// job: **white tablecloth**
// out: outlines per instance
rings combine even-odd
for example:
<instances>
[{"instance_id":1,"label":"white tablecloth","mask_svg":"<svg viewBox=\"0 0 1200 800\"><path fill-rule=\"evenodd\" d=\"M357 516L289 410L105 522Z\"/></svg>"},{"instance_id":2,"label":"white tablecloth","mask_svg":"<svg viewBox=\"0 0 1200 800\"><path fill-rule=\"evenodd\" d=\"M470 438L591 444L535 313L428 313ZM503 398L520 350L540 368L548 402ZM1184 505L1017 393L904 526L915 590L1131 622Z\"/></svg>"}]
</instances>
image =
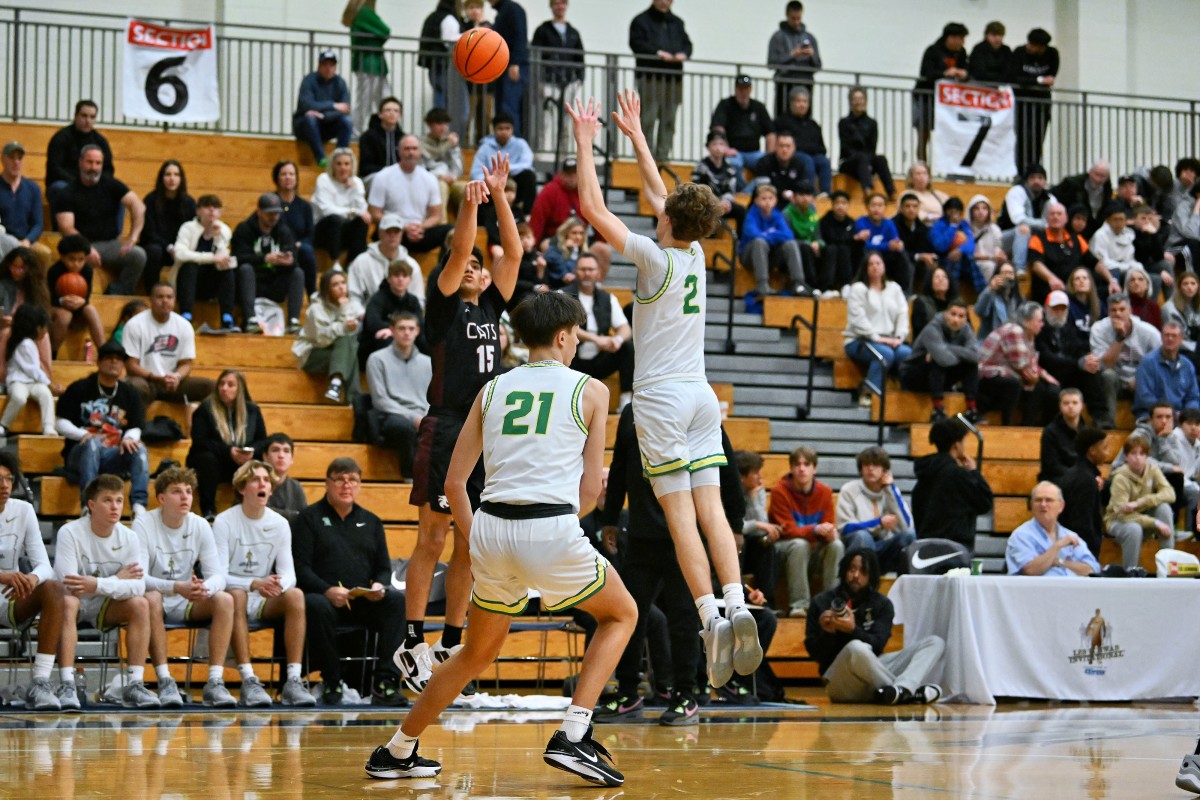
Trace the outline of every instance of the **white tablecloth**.
<instances>
[{"instance_id":1,"label":"white tablecloth","mask_svg":"<svg viewBox=\"0 0 1200 800\"><path fill-rule=\"evenodd\" d=\"M994 704L997 696L1078 700L1115 701L1200 695L1200 581L1183 579L1102 579L995 576L902 576L888 592L907 643L935 633L946 641L946 653L940 683L947 697L960 702ZM1094 648L1091 631L1101 631L1101 643Z\"/></svg>"}]
</instances>

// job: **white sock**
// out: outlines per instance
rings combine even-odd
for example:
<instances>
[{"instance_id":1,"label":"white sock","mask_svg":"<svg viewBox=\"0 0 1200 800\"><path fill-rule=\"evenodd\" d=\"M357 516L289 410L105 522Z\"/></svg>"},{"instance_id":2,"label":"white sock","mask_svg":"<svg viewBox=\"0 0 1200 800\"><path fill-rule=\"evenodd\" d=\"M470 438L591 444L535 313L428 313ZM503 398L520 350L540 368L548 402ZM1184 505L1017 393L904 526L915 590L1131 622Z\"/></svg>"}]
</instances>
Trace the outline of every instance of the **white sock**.
<instances>
[{"instance_id":1,"label":"white sock","mask_svg":"<svg viewBox=\"0 0 1200 800\"><path fill-rule=\"evenodd\" d=\"M208 669L208 681L212 681L221 680L223 677L223 665L210 665Z\"/></svg>"},{"instance_id":2,"label":"white sock","mask_svg":"<svg viewBox=\"0 0 1200 800\"><path fill-rule=\"evenodd\" d=\"M255 677L252 665L249 662L244 664L238 664L237 667L242 679L244 680Z\"/></svg>"},{"instance_id":3,"label":"white sock","mask_svg":"<svg viewBox=\"0 0 1200 800\"><path fill-rule=\"evenodd\" d=\"M707 628L710 619L720 617L720 611L713 594L709 593L701 596L695 600L695 604L699 613L703 628Z\"/></svg>"},{"instance_id":4,"label":"white sock","mask_svg":"<svg viewBox=\"0 0 1200 800\"><path fill-rule=\"evenodd\" d=\"M286 677L288 680L301 678L301 663L288 663L286 666Z\"/></svg>"},{"instance_id":5,"label":"white sock","mask_svg":"<svg viewBox=\"0 0 1200 800\"><path fill-rule=\"evenodd\" d=\"M130 666L127 671L128 681L134 683L143 682L144 676L144 666Z\"/></svg>"},{"instance_id":6,"label":"white sock","mask_svg":"<svg viewBox=\"0 0 1200 800\"><path fill-rule=\"evenodd\" d=\"M592 709L573 705L569 705L560 728L571 742L579 742L586 734L592 718Z\"/></svg>"},{"instance_id":7,"label":"white sock","mask_svg":"<svg viewBox=\"0 0 1200 800\"><path fill-rule=\"evenodd\" d=\"M408 758L413 754L417 742L417 738L408 736L399 728L386 747L393 757L402 760Z\"/></svg>"},{"instance_id":8,"label":"white sock","mask_svg":"<svg viewBox=\"0 0 1200 800\"><path fill-rule=\"evenodd\" d=\"M746 605L743 586L740 582L723 585L722 590L726 608L726 617L728 618L731 613L735 608L744 606Z\"/></svg>"},{"instance_id":9,"label":"white sock","mask_svg":"<svg viewBox=\"0 0 1200 800\"><path fill-rule=\"evenodd\" d=\"M160 682L170 680L171 677L168 665L164 664L155 666L156 676Z\"/></svg>"},{"instance_id":10,"label":"white sock","mask_svg":"<svg viewBox=\"0 0 1200 800\"><path fill-rule=\"evenodd\" d=\"M56 657L52 654L45 654L37 653L35 657L32 673L33 679L49 679Z\"/></svg>"}]
</instances>

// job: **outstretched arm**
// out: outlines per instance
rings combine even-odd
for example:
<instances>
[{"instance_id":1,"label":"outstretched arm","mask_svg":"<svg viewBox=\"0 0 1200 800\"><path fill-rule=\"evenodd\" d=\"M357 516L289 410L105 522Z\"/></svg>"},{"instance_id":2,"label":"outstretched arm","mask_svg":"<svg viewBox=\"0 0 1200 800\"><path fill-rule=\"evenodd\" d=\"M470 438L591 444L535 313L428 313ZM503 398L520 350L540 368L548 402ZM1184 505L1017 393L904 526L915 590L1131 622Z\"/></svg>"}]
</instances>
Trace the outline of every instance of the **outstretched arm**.
<instances>
[{"instance_id":1,"label":"outstretched arm","mask_svg":"<svg viewBox=\"0 0 1200 800\"><path fill-rule=\"evenodd\" d=\"M505 300L509 300L513 294L523 254L523 250L513 214L504 191L509 175L509 163L507 154L492 157L491 168L484 167L484 180L495 208L503 253L493 266L492 275L493 282Z\"/></svg>"},{"instance_id":2,"label":"outstretched arm","mask_svg":"<svg viewBox=\"0 0 1200 800\"><path fill-rule=\"evenodd\" d=\"M636 91L626 88L618 96L620 114L613 112L614 121L625 136L629 138L634 148L646 198L657 215L662 213L668 193L641 126L640 113L640 98Z\"/></svg>"},{"instance_id":3,"label":"outstretched arm","mask_svg":"<svg viewBox=\"0 0 1200 800\"><path fill-rule=\"evenodd\" d=\"M456 221L451 244L451 252L438 278L437 285L440 292L447 297L458 292L467 265L474 248L477 230L477 210L479 205L486 201L487 187L483 181L472 181L464 188L464 195Z\"/></svg>"},{"instance_id":4,"label":"outstretched arm","mask_svg":"<svg viewBox=\"0 0 1200 800\"><path fill-rule=\"evenodd\" d=\"M600 108L594 98L589 98L586 108L578 98L573 105L567 103L566 108L573 121L574 134L577 144L577 164L578 190L582 216L619 252L623 252L629 233L627 226L606 208L597 172L592 148L595 137L602 125L599 120Z\"/></svg>"}]
</instances>

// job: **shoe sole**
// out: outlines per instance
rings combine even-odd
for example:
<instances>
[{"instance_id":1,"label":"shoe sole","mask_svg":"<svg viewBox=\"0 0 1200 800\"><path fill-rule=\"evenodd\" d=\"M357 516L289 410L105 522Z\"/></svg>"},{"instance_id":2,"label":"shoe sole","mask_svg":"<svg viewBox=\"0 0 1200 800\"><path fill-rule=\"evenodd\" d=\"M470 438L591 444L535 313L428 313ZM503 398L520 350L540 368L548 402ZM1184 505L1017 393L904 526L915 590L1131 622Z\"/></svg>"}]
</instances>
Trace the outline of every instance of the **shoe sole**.
<instances>
[{"instance_id":1,"label":"shoe sole","mask_svg":"<svg viewBox=\"0 0 1200 800\"><path fill-rule=\"evenodd\" d=\"M718 619L718 623L713 629L711 641L705 641L706 651L706 665L710 685L714 688L718 688L728 682L732 677L734 671L733 664L734 634L732 625L726 620Z\"/></svg>"},{"instance_id":2,"label":"shoe sole","mask_svg":"<svg viewBox=\"0 0 1200 800\"><path fill-rule=\"evenodd\" d=\"M441 767L416 767L410 770L388 769L373 769L368 765L364 770L370 777L384 780L414 778L429 778L437 776L441 771Z\"/></svg>"},{"instance_id":3,"label":"shoe sole","mask_svg":"<svg viewBox=\"0 0 1200 800\"><path fill-rule=\"evenodd\" d=\"M665 720L660 717L659 724L663 726L674 727L681 727L699 725L699 712L698 709L690 716L682 715L672 720Z\"/></svg>"},{"instance_id":4,"label":"shoe sole","mask_svg":"<svg viewBox=\"0 0 1200 800\"><path fill-rule=\"evenodd\" d=\"M1193 793L1200 794L1200 776L1192 772L1180 772L1175 779L1175 785L1179 788Z\"/></svg>"},{"instance_id":5,"label":"shoe sole","mask_svg":"<svg viewBox=\"0 0 1200 800\"><path fill-rule=\"evenodd\" d=\"M639 719L643 717L643 706L625 711L619 711L614 713L602 714L593 714L593 720L599 722L609 722L628 719Z\"/></svg>"},{"instance_id":6,"label":"shoe sole","mask_svg":"<svg viewBox=\"0 0 1200 800\"><path fill-rule=\"evenodd\" d=\"M752 674L757 670L763 659L763 651L759 642L757 626L752 615L744 609L740 612L735 614L732 623L734 645L733 646L733 670L740 675L747 676Z\"/></svg>"},{"instance_id":7,"label":"shoe sole","mask_svg":"<svg viewBox=\"0 0 1200 800\"><path fill-rule=\"evenodd\" d=\"M544 762L555 768L577 776L591 783L603 786L614 787L623 785L623 777L619 779L599 769L595 769L583 763L576 757L571 755L554 753L543 753Z\"/></svg>"},{"instance_id":8,"label":"shoe sole","mask_svg":"<svg viewBox=\"0 0 1200 800\"><path fill-rule=\"evenodd\" d=\"M159 707L166 709L181 709L184 705L182 698L177 701L162 701L160 697Z\"/></svg>"},{"instance_id":9,"label":"shoe sole","mask_svg":"<svg viewBox=\"0 0 1200 800\"><path fill-rule=\"evenodd\" d=\"M316 705L316 699L310 697L309 701L292 701L281 699L280 704L286 707L312 707Z\"/></svg>"},{"instance_id":10,"label":"shoe sole","mask_svg":"<svg viewBox=\"0 0 1200 800\"><path fill-rule=\"evenodd\" d=\"M219 703L211 701L203 701L202 706L210 708L237 708L237 700L231 700L229 701L224 701Z\"/></svg>"}]
</instances>

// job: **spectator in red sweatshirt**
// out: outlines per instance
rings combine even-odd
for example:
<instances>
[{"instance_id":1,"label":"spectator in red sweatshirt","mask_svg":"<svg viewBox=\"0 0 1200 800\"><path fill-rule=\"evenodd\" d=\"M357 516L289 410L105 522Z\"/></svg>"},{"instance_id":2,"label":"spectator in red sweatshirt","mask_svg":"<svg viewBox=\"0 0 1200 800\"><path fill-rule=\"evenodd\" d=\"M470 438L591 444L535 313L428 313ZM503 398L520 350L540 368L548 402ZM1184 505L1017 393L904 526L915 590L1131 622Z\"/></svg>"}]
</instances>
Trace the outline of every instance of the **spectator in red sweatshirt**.
<instances>
[{"instance_id":1,"label":"spectator in red sweatshirt","mask_svg":"<svg viewBox=\"0 0 1200 800\"><path fill-rule=\"evenodd\" d=\"M788 585L790 617L805 618L811 598L808 576L810 559L816 557L820 568L823 590L830 590L837 584L839 563L845 549L837 531L832 490L828 485L815 480L818 461L818 454L809 447L799 447L789 455L790 471L772 488L768 513L771 522L779 527L781 534L767 534L768 541L773 542L777 554L783 561Z\"/></svg>"},{"instance_id":2,"label":"spectator in red sweatshirt","mask_svg":"<svg viewBox=\"0 0 1200 800\"><path fill-rule=\"evenodd\" d=\"M559 171L551 181L546 184L538 194L531 210L529 222L540 248L543 252L546 245L555 235L559 227L572 216L577 217L588 223L581 214L576 171L576 158L570 157L563 160ZM611 248L595 231L591 231L592 241L589 252L596 256L601 272L601 279L607 275L612 255Z\"/></svg>"}]
</instances>

